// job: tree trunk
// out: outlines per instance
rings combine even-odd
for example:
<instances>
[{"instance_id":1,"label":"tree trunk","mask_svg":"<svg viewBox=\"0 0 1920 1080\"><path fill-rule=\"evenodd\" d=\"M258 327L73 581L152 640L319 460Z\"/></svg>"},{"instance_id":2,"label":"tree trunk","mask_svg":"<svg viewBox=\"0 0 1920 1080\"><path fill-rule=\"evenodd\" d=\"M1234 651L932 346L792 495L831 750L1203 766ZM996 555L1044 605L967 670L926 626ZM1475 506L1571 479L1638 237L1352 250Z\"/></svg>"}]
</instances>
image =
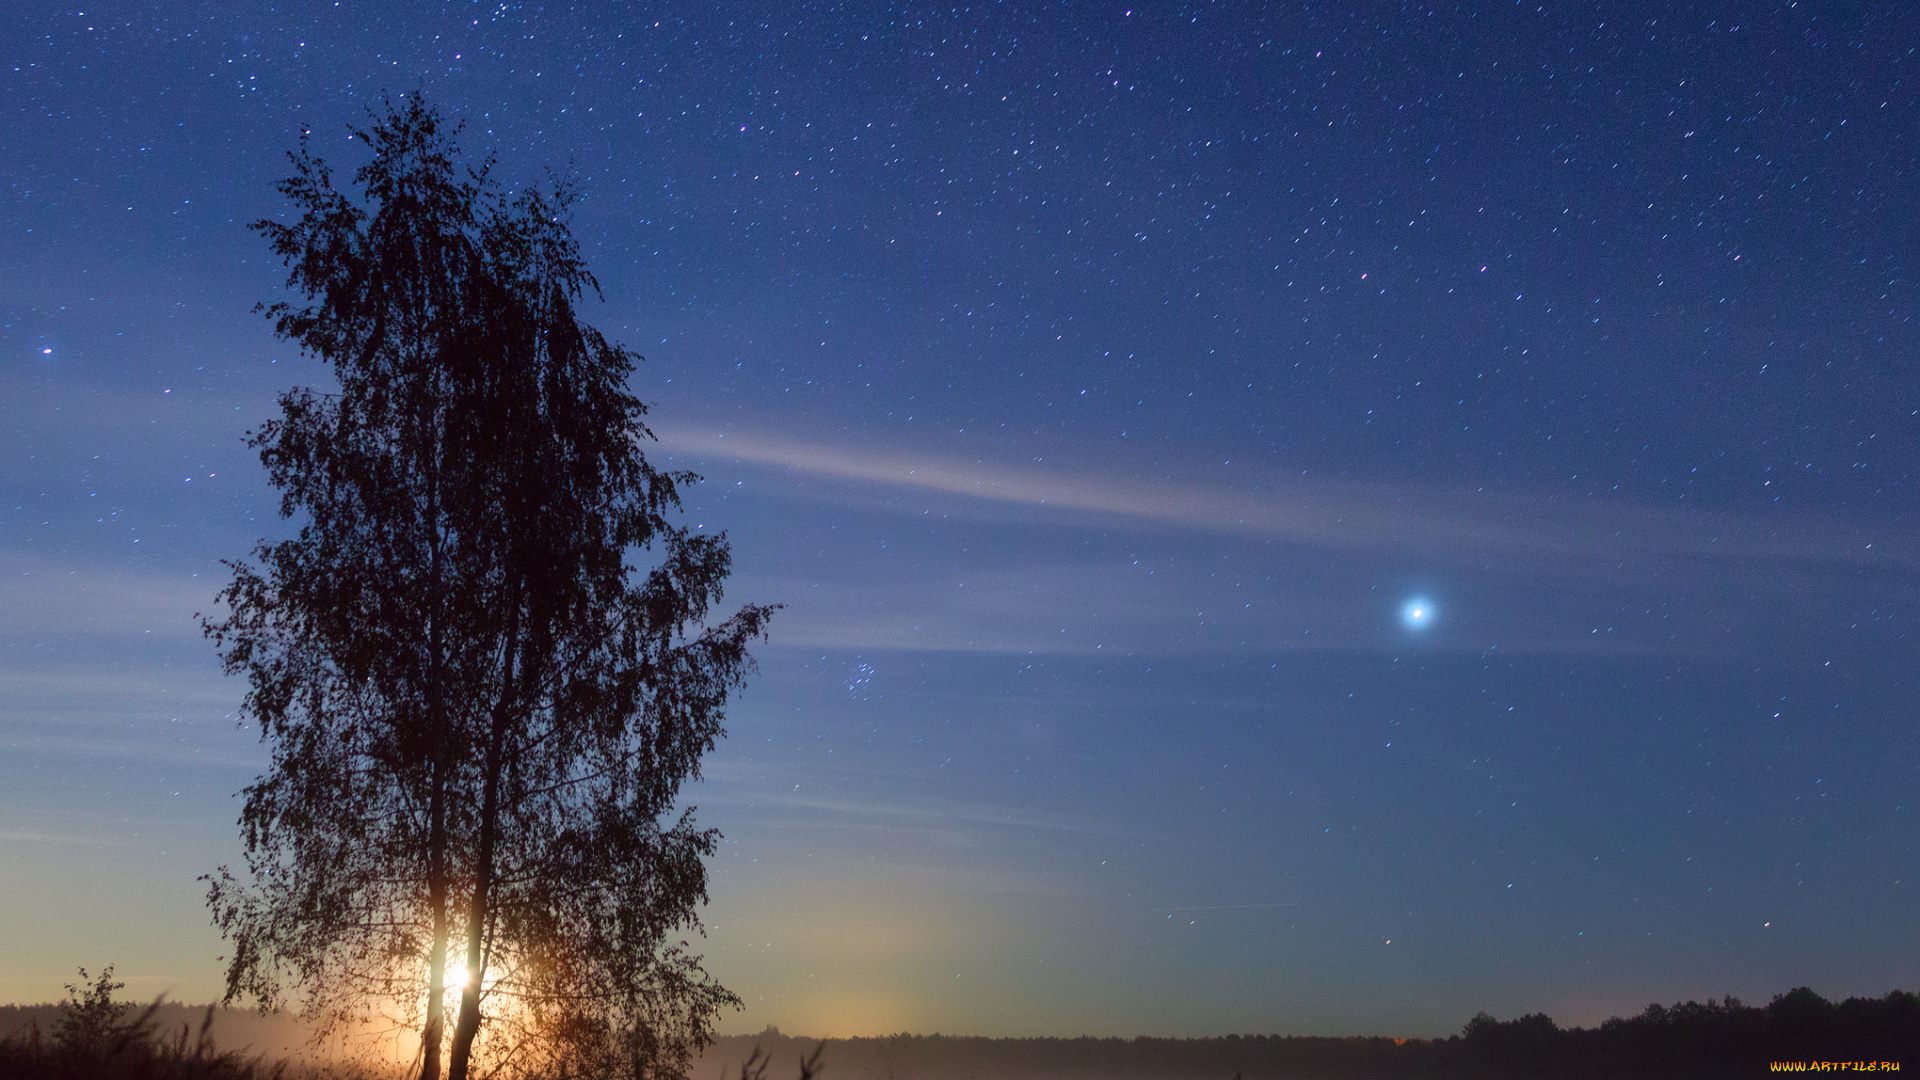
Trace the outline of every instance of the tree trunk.
<instances>
[{"instance_id":1,"label":"tree trunk","mask_svg":"<svg viewBox=\"0 0 1920 1080\"><path fill-rule=\"evenodd\" d=\"M436 762L434 789L430 798L429 886L433 928L433 938L429 961L429 986L422 1040L423 1055L421 1080L440 1080L444 1028L445 976L450 934L445 856L444 800L445 792L444 774Z\"/></svg>"},{"instance_id":2,"label":"tree trunk","mask_svg":"<svg viewBox=\"0 0 1920 1080\"><path fill-rule=\"evenodd\" d=\"M490 917L491 886L494 878L494 856L498 832L500 755L506 710L503 703L501 715L496 718L488 755L476 876L467 918L467 981L463 990L451 1048L448 1080L467 1080L471 1051L481 1022L480 999L485 971L485 928Z\"/></svg>"},{"instance_id":3,"label":"tree trunk","mask_svg":"<svg viewBox=\"0 0 1920 1080\"><path fill-rule=\"evenodd\" d=\"M429 959L428 994L422 1036L422 1080L440 1080L444 1029L446 964L450 934L446 818L448 758L442 678L444 656L441 576L443 560L440 527L438 454L429 452L426 518L430 546L429 589L427 720L431 742L428 847L428 878L433 937ZM429 447L439 447L439 432L429 423Z\"/></svg>"},{"instance_id":4,"label":"tree trunk","mask_svg":"<svg viewBox=\"0 0 1920 1080\"><path fill-rule=\"evenodd\" d=\"M481 1021L480 1000L485 970L485 929L491 917L491 886L496 875L495 860L499 826L501 777L505 770L506 742L515 706L515 661L518 650L519 610L516 596L507 633L504 686L493 716L484 766L485 774L479 843L474 870L475 876L467 924L467 983L463 990L449 1060L448 1080L467 1080L472 1049Z\"/></svg>"}]
</instances>

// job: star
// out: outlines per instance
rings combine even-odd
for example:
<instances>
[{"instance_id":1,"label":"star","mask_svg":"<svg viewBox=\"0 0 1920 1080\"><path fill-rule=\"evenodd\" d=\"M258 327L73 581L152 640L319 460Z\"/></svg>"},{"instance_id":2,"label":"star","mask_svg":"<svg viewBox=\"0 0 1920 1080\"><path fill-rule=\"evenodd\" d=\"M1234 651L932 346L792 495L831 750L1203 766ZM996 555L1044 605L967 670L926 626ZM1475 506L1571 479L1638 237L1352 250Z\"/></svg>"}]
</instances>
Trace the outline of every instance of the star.
<instances>
[{"instance_id":1,"label":"star","mask_svg":"<svg viewBox=\"0 0 1920 1080\"><path fill-rule=\"evenodd\" d=\"M1417 597L1407 600L1401 610L1401 621L1409 629L1422 630L1431 624L1435 614L1434 606L1430 600L1422 597Z\"/></svg>"}]
</instances>

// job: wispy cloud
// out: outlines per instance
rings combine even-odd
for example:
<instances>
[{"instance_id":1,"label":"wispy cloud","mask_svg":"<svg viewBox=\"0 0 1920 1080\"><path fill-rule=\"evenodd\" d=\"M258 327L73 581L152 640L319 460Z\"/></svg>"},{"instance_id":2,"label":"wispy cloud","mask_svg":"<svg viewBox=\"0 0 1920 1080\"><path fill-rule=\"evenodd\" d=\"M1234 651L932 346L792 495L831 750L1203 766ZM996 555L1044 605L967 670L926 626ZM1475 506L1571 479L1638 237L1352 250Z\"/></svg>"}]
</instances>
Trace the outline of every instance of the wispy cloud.
<instances>
[{"instance_id":1,"label":"wispy cloud","mask_svg":"<svg viewBox=\"0 0 1920 1080\"><path fill-rule=\"evenodd\" d=\"M0 693L9 705L60 703L67 711L90 716L108 706L119 708L130 700L199 709L223 708L230 713L245 688L240 684L224 681L212 671L141 665L145 670L128 670L125 662L110 671L91 664L64 668L44 669L0 668Z\"/></svg>"},{"instance_id":2,"label":"wispy cloud","mask_svg":"<svg viewBox=\"0 0 1920 1080\"><path fill-rule=\"evenodd\" d=\"M1104 837L1134 836L1136 831L1090 816L1043 811L1026 804L948 800L928 793L929 776L907 770L828 768L785 762L722 760L709 769L703 804L770 812L768 827L817 829L821 819L832 819L839 828L900 833L917 842L934 835L955 839L982 831L1016 830L1023 834L1041 833Z\"/></svg>"},{"instance_id":3,"label":"wispy cloud","mask_svg":"<svg viewBox=\"0 0 1920 1080\"><path fill-rule=\"evenodd\" d=\"M1480 557L1517 552L1601 559L1643 555L1835 562L1867 567L1910 568L1920 564L1920 553L1859 525L1783 514L1760 518L1639 504L1615 496L1549 492L1518 494L1455 486L1369 483L1330 477L1292 477L1271 473L1244 487L1065 470L810 442L766 432L667 426L654 429L662 447L676 454L769 466L864 483L937 492L1082 516L1095 515L1168 528L1250 536L1351 551L1407 551Z\"/></svg>"},{"instance_id":4,"label":"wispy cloud","mask_svg":"<svg viewBox=\"0 0 1920 1080\"><path fill-rule=\"evenodd\" d=\"M66 560L0 549L0 609L8 610L7 626L0 637L27 641L38 635L104 635L157 633L182 637L199 637L200 629L194 614L215 609L215 593L225 582L203 574L197 578L188 573L138 573L77 558Z\"/></svg>"},{"instance_id":5,"label":"wispy cloud","mask_svg":"<svg viewBox=\"0 0 1920 1080\"><path fill-rule=\"evenodd\" d=\"M144 850L150 847L150 843L118 836L104 836L69 833L46 833L9 829L0 829L0 843L31 843L64 846L93 846Z\"/></svg>"},{"instance_id":6,"label":"wispy cloud","mask_svg":"<svg viewBox=\"0 0 1920 1080\"><path fill-rule=\"evenodd\" d=\"M1891 596L1910 596L1920 556L1894 523L1865 524L1780 513L1737 515L1550 490L1515 492L1270 474L1242 486L921 454L881 452L767 434L668 427L659 434L674 459L711 471L729 462L772 475L775 497L926 521L928 513L975 527L964 541L936 541L917 531L878 551L825 531L769 549L785 562L744 564L738 584L750 594L789 602L775 629L775 643L823 648L1103 654L1179 652L1288 653L1403 648L1397 606L1410 591L1434 590L1445 617L1423 640L1425 648L1538 654L1725 655L1768 646L1770 627L1793 624L1804 634L1850 635L1876 621ZM1056 527L1073 542L1046 543L1044 530Z\"/></svg>"}]
</instances>

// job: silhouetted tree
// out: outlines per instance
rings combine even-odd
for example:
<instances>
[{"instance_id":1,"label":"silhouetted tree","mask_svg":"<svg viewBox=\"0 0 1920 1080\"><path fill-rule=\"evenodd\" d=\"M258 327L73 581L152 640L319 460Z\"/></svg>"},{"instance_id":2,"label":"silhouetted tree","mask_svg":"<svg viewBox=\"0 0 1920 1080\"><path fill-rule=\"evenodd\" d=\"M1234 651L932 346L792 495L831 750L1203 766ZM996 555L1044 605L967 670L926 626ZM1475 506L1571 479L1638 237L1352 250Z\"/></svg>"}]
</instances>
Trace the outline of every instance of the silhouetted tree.
<instances>
[{"instance_id":1,"label":"silhouetted tree","mask_svg":"<svg viewBox=\"0 0 1920 1080\"><path fill-rule=\"evenodd\" d=\"M69 996L62 1003L62 1012L54 1027L53 1038L57 1044L70 1050L92 1052L108 1044L122 1032L124 1016L133 1008L132 1003L114 1001L114 992L125 988L126 983L113 980L114 965L107 965L93 982L89 984L86 969L79 969L80 984L64 984Z\"/></svg>"},{"instance_id":2,"label":"silhouetted tree","mask_svg":"<svg viewBox=\"0 0 1920 1080\"><path fill-rule=\"evenodd\" d=\"M1563 1042L1560 1031L1548 1015L1535 1013L1501 1023L1482 1010L1463 1027L1462 1044L1466 1061L1483 1075L1557 1075L1558 1051Z\"/></svg>"},{"instance_id":3,"label":"silhouetted tree","mask_svg":"<svg viewBox=\"0 0 1920 1080\"><path fill-rule=\"evenodd\" d=\"M281 396L282 415L250 435L299 535L257 547L255 563L233 562L225 617L206 621L228 672L249 678L244 709L273 748L270 771L247 789L241 821L250 875L214 874L208 900L232 945L227 994L273 1005L292 986L310 1013L335 1022L395 1009L422 1028L421 1077L465 1077L478 1040L513 1046L512 1068L536 1071L557 1054L573 1069L678 1076L734 996L713 982L675 934L694 926L716 833L694 828L690 810L663 826L682 786L720 735L724 701L741 682L770 609L751 605L709 624L731 562L727 540L673 523L680 487L698 477L653 469L642 455L644 405L626 387L637 357L577 320L573 303L595 286L566 227L567 188L506 195L483 167L465 169L438 113L414 97L353 134L372 150L349 196L303 140L281 189L302 214L297 223L257 222L309 306L265 306L280 335L330 365L337 391L296 388Z\"/></svg>"}]
</instances>

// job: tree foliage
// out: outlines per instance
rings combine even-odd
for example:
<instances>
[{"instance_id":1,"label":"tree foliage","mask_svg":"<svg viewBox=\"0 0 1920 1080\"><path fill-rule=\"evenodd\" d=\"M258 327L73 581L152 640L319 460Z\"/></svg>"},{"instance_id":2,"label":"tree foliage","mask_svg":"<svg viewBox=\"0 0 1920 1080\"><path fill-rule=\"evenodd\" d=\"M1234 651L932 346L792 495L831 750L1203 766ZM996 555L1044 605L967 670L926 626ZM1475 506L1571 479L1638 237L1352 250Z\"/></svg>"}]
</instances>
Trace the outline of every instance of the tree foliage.
<instances>
[{"instance_id":1,"label":"tree foliage","mask_svg":"<svg viewBox=\"0 0 1920 1080\"><path fill-rule=\"evenodd\" d=\"M279 334L330 366L337 389L294 388L281 397L281 415L250 435L298 533L233 564L225 617L207 622L229 673L247 676L245 710L272 746L271 769L243 793L247 874L214 874L208 900L231 945L227 995L276 1005L291 988L309 1012L332 1021L394 1014L422 1029L421 1076L465 1076L477 1051L510 1071L537 1071L561 1056L575 1070L678 1076L733 996L707 977L679 934L694 927L716 834L670 811L722 731L723 705L751 666L747 651L772 609L753 605L711 620L731 563L726 539L675 523L680 488L698 477L654 469L643 456L645 405L626 388L638 357L578 320L574 303L596 288L566 227L567 188L506 193L484 166L466 169L440 115L414 97L355 132L372 156L354 175L357 201L303 140L281 189L301 213L296 223L256 222L309 304L265 306Z\"/></svg>"},{"instance_id":2,"label":"tree foliage","mask_svg":"<svg viewBox=\"0 0 1920 1080\"><path fill-rule=\"evenodd\" d=\"M126 983L113 980L114 966L108 964L91 984L85 968L79 969L80 983L64 984L69 996L62 1001L62 1012L54 1027L53 1037L56 1044L69 1050L90 1051L111 1044L124 1029L124 1017L133 1007L131 1003L114 1001L114 992L125 988Z\"/></svg>"}]
</instances>

